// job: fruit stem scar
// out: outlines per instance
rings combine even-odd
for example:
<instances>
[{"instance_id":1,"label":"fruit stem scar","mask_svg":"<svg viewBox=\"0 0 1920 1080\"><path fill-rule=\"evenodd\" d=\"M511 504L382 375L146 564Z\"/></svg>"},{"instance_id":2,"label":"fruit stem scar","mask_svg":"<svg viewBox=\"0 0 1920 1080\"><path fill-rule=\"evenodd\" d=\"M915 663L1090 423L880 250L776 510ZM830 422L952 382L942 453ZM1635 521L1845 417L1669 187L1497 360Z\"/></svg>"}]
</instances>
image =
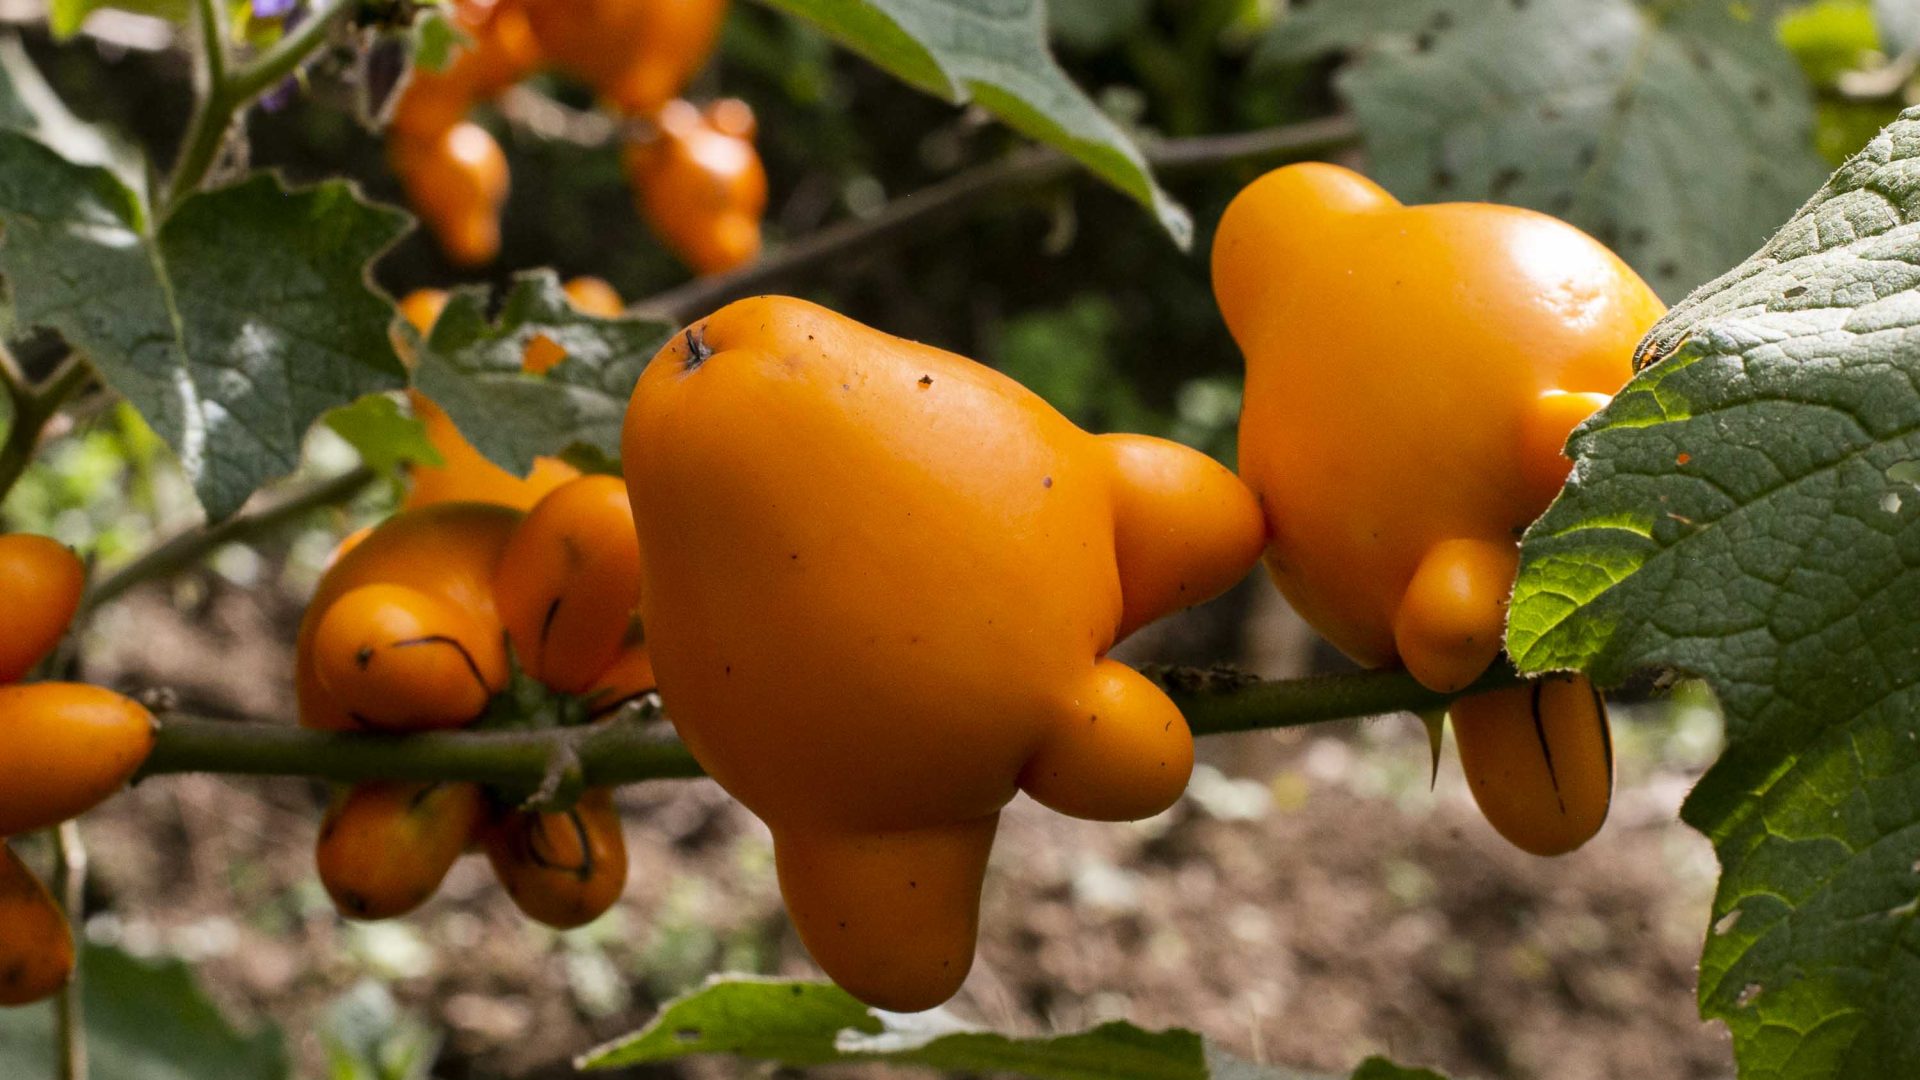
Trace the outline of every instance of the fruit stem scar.
<instances>
[{"instance_id":1,"label":"fruit stem scar","mask_svg":"<svg viewBox=\"0 0 1920 1080\"><path fill-rule=\"evenodd\" d=\"M684 335L688 355L684 363L684 368L688 373L696 370L714 355L712 349L707 345L704 335L704 325L696 325L688 328Z\"/></svg>"}]
</instances>

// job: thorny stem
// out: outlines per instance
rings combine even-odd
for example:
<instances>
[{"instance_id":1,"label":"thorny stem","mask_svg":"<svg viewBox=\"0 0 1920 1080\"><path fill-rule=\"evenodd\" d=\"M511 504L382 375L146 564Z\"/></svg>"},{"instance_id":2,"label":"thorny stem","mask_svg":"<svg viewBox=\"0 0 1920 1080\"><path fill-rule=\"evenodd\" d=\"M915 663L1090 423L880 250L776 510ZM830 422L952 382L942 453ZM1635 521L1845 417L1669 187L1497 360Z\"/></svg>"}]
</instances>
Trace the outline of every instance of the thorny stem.
<instances>
[{"instance_id":1,"label":"thorny stem","mask_svg":"<svg viewBox=\"0 0 1920 1080\"><path fill-rule=\"evenodd\" d=\"M91 368L77 356L69 356L45 382L38 386L29 385L23 376L9 363L1 374L13 410L4 443L0 443L0 502L5 497L33 459L46 426L59 412L62 406L83 388L91 377Z\"/></svg>"},{"instance_id":2,"label":"thorny stem","mask_svg":"<svg viewBox=\"0 0 1920 1080\"><path fill-rule=\"evenodd\" d=\"M308 18L246 66L229 70L225 42L225 24L220 0L197 0L196 7L205 84L168 185L167 207L171 208L199 189L216 160L237 115L261 95L295 71L326 39L337 22L352 10L356 0L319 0Z\"/></svg>"},{"instance_id":3,"label":"thorny stem","mask_svg":"<svg viewBox=\"0 0 1920 1080\"><path fill-rule=\"evenodd\" d=\"M796 279L831 262L908 237L924 239L933 225L953 219L964 209L1010 191L1041 187L1072 175L1078 165L1059 150L1032 147L957 174L928 187L892 200L870 216L828 226L737 270L694 280L636 303L632 311L681 325L731 300L761 292L778 283ZM1162 173L1212 168L1235 162L1310 155L1354 143L1359 129L1349 117L1335 116L1248 132L1174 139L1148 145L1144 151L1148 163Z\"/></svg>"},{"instance_id":4,"label":"thorny stem","mask_svg":"<svg viewBox=\"0 0 1920 1080\"><path fill-rule=\"evenodd\" d=\"M261 722L215 720L173 713L162 717L155 748L141 771L141 777L188 772L302 776L344 782L389 779L483 782L530 794L539 792L561 762L588 787L701 776L703 771L684 745L656 723L625 715L602 725L529 731L437 732L406 736L326 733ZM1196 736L1289 727L1440 706L1460 695L1434 693L1401 671L1363 672L1267 682L1229 671L1177 668L1148 671L1183 709ZM1464 694L1516 684L1519 677L1503 661Z\"/></svg>"},{"instance_id":5,"label":"thorny stem","mask_svg":"<svg viewBox=\"0 0 1920 1080\"><path fill-rule=\"evenodd\" d=\"M82 995L83 967L76 952L76 970L56 1000L56 1033L60 1080L87 1080L88 1066ZM55 887L70 927L76 935L83 933L85 884L87 871L87 856L77 821L67 821L55 829Z\"/></svg>"}]
</instances>

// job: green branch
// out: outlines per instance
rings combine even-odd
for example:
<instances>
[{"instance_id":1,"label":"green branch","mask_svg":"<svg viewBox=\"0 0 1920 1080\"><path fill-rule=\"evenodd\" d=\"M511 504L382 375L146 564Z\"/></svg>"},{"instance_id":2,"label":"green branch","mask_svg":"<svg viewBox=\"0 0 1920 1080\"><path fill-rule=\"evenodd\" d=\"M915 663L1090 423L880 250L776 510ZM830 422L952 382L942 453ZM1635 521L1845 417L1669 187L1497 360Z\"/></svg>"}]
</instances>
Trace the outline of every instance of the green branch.
<instances>
[{"instance_id":1,"label":"green branch","mask_svg":"<svg viewBox=\"0 0 1920 1080\"><path fill-rule=\"evenodd\" d=\"M141 777L188 772L301 776L344 782L384 779L473 781L530 793L556 787L556 770L577 771L581 785L602 786L704 775L691 753L660 723L626 715L599 726L504 732L437 732L406 736L329 733L251 721L224 721L174 714L162 716L154 750L142 770ZM1401 671L1366 672L1267 682L1228 672L1174 668L1150 672L1180 705L1196 736L1269 729L1440 707L1459 695L1435 694ZM1514 685L1519 677L1502 662L1465 693Z\"/></svg>"},{"instance_id":2,"label":"green branch","mask_svg":"<svg viewBox=\"0 0 1920 1080\"><path fill-rule=\"evenodd\" d=\"M333 478L271 498L256 508L235 515L220 522L196 526L167 539L94 585L82 603L82 617L143 582L168 577L196 564L218 548L231 543L243 542L266 534L317 509L347 502L376 481L380 474L362 465Z\"/></svg>"},{"instance_id":3,"label":"green branch","mask_svg":"<svg viewBox=\"0 0 1920 1080\"><path fill-rule=\"evenodd\" d=\"M238 115L256 99L291 74L324 42L339 21L353 10L355 0L320 0L305 20L250 63L238 69L229 69L225 45L225 24L220 0L198 0L196 20L200 29L204 87L168 184L166 204L170 209L199 188L213 166Z\"/></svg>"},{"instance_id":4,"label":"green branch","mask_svg":"<svg viewBox=\"0 0 1920 1080\"><path fill-rule=\"evenodd\" d=\"M65 404L87 384L92 374L90 367L76 356L69 356L55 373L38 387L30 385L8 364L3 370L5 388L11 403L12 414L4 443L0 443L0 501L2 501L35 457L44 430Z\"/></svg>"}]
</instances>

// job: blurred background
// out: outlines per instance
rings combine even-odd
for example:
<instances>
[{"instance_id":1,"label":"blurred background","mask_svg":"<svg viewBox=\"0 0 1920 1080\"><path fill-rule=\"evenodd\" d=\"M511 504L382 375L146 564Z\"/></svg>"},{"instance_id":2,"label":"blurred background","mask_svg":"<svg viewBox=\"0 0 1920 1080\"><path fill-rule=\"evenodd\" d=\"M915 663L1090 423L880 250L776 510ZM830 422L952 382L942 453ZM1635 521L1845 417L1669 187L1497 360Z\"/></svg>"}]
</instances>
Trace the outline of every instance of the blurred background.
<instances>
[{"instance_id":1,"label":"blurred background","mask_svg":"<svg viewBox=\"0 0 1920 1080\"><path fill-rule=\"evenodd\" d=\"M1708 843L1676 822L1679 802L1720 745L1713 703L1685 685L1618 708L1619 794L1602 835L1573 856L1541 861L1507 847L1478 816L1449 749L1431 783L1425 733L1411 716L1205 740L1191 791L1171 812L1131 826L1076 823L1019 800L1006 817L987 889L980 960L953 1012L1015 1032L1069 1031L1108 1019L1194 1028L1250 1059L1337 1071L1376 1051L1465 1078L1730 1078L1727 1038L1696 1018L1692 990L1716 867ZM108 951L91 976L108 989L155 963L186 962L219 1012L173 1018L233 1055L286 1053L301 1076L353 1079L566 1077L571 1056L634 1027L712 971L813 974L779 906L766 830L707 782L646 783L620 793L634 870L622 905L590 928L559 935L522 920L471 858L421 914L392 924L343 923L314 877L310 843L329 792L320 783L181 777L142 786L84 821L93 861L85 935ZM1594 3L1594 27L1625 11L1656 63L1709 72L1744 95L1746 124L1725 125L1675 80L1584 103L1607 117L1650 111L1680 159L1689 122L1746 151L1684 207L1657 217L1591 190L1592 169L1507 174L1423 128L1442 88L1498 139L1528 75L1579 60L1527 55L1474 85L1421 80L1450 54L1514 32L1481 4L1320 2L1317 47L1288 32L1286 4L1253 0L1050 0L1054 48L1074 79L1145 140L1237 132L1356 112L1363 138L1330 153L1410 198L1500 196L1562 210L1620 249L1671 301L1759 244L1824 174L1894 115L1913 92L1912 12L1863 0L1743 5L1760 29L1734 42L1687 23L1713 4ZM1193 250L1180 251L1138 206L1083 176L1006 190L907 235L856 249L781 286L885 330L991 362L1037 390L1084 427L1169 435L1232 461L1241 363L1212 302L1204 259L1219 210L1272 159L1164 176L1199 225ZM782 13L740 2L691 98L740 96L755 108L772 195L767 224L771 250L1010 152L1020 140L979 112L921 96ZM189 712L292 722L290 638L305 598L337 538L393 509L385 487L271 540L221 550L208 566L130 594L101 613L83 640L84 677L125 689L166 688ZM457 270L418 232L378 264L385 290L504 280L527 267L600 276L636 302L687 280L635 214L616 150L585 89L543 76L516 107L477 115L507 149L513 180L500 259L479 272ZM49 532L112 565L194 519L193 499L166 452L129 412L107 405L76 421L6 503L5 527ZM188 115L192 65L164 20L98 11L78 38L55 44L38 0L0 0L0 34L15 34L78 114L120 126L165 161ZM303 179L348 174L374 199L401 203L379 136L362 121L381 63L335 56L250 121L250 163ZM1128 661L1233 662L1271 678L1345 667L1257 578L1211 605L1147 630L1124 647ZM36 1017L0 1020L0 1052L33 1058ZM1589 133L1630 168L1649 137L1632 127ZM633 1076L761 1076L754 1066L711 1060ZM311 469L340 470L352 452L323 432L313 439ZM1697 163L1641 193L1652 204L1717 162ZM1760 192L1734 206L1709 196L1715 182ZM127 1008L128 1037L152 1019Z\"/></svg>"}]
</instances>

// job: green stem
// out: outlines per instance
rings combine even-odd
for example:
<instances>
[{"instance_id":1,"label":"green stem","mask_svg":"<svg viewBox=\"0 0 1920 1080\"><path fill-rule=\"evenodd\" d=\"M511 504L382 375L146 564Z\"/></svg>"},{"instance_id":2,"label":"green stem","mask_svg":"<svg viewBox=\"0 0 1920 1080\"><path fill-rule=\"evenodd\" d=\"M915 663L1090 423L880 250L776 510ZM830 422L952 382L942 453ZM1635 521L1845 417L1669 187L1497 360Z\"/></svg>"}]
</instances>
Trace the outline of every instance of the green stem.
<instances>
[{"instance_id":1,"label":"green stem","mask_svg":"<svg viewBox=\"0 0 1920 1080\"><path fill-rule=\"evenodd\" d=\"M380 475L364 465L327 480L276 497L252 510L244 511L220 522L200 525L169 538L94 585L82 603L82 617L143 582L167 577L196 564L219 547L269 534L289 522L298 520L314 510L347 502L376 481Z\"/></svg>"},{"instance_id":2,"label":"green stem","mask_svg":"<svg viewBox=\"0 0 1920 1080\"><path fill-rule=\"evenodd\" d=\"M187 772L303 776L345 782L397 779L483 782L531 793L550 783L557 763L576 764L587 787L704 775L686 747L658 724L625 717L597 726L509 732L439 732L405 736L329 733L259 722L214 720L175 714L162 717L154 750L140 773L142 777ZM1289 727L1440 706L1461 695L1436 694L1400 671L1365 672L1269 682L1189 668L1151 671L1181 707L1197 735ZM1516 684L1519 677L1502 663L1463 694Z\"/></svg>"},{"instance_id":3,"label":"green stem","mask_svg":"<svg viewBox=\"0 0 1920 1080\"><path fill-rule=\"evenodd\" d=\"M306 20L250 63L236 70L228 70L224 39L224 20L220 11L220 0L198 0L197 4L206 82L169 182L167 204L170 209L199 189L216 160L237 115L294 71L324 42L336 23L353 9L355 0L320 0Z\"/></svg>"},{"instance_id":4,"label":"green stem","mask_svg":"<svg viewBox=\"0 0 1920 1080\"><path fill-rule=\"evenodd\" d=\"M86 385L92 374L89 366L77 357L69 357L50 379L38 388L28 386L9 372L6 388L12 404L12 414L4 443L0 443L0 502L4 499L35 457L44 429L65 404Z\"/></svg>"}]
</instances>

